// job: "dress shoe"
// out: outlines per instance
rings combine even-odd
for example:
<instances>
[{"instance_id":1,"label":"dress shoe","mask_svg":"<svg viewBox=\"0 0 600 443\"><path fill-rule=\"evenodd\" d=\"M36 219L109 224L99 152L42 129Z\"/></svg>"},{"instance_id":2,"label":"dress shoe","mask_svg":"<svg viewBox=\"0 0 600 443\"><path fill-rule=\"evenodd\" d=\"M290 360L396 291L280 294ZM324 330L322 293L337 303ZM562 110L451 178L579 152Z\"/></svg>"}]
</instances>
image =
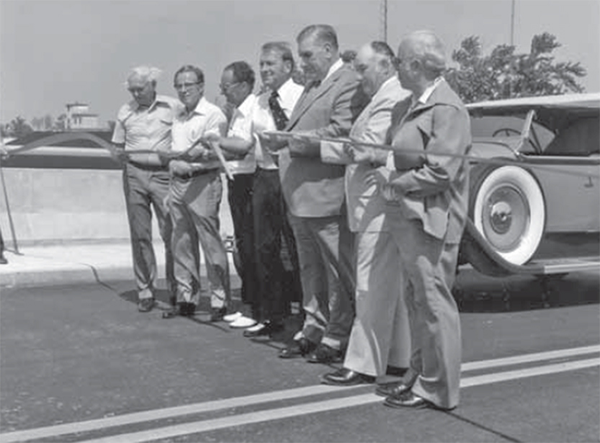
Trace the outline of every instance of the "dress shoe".
<instances>
[{"instance_id":1,"label":"dress shoe","mask_svg":"<svg viewBox=\"0 0 600 443\"><path fill-rule=\"evenodd\" d=\"M342 368L334 372L326 374L321 377L321 383L329 385L342 386L348 386L361 384L366 383L372 383L375 381L375 377L362 374L346 368Z\"/></svg>"},{"instance_id":2,"label":"dress shoe","mask_svg":"<svg viewBox=\"0 0 600 443\"><path fill-rule=\"evenodd\" d=\"M322 343L308 356L307 361L310 363L322 363L327 364L332 363L341 362L343 357L342 352Z\"/></svg>"},{"instance_id":3,"label":"dress shoe","mask_svg":"<svg viewBox=\"0 0 600 443\"><path fill-rule=\"evenodd\" d=\"M0 255L0 264L8 264L8 260L2 255Z\"/></svg>"},{"instance_id":4,"label":"dress shoe","mask_svg":"<svg viewBox=\"0 0 600 443\"><path fill-rule=\"evenodd\" d=\"M167 319L173 318L177 316L181 316L188 317L194 316L196 307L195 303L183 302L179 302L169 310L162 313L162 318Z\"/></svg>"},{"instance_id":5,"label":"dress shoe","mask_svg":"<svg viewBox=\"0 0 600 443\"><path fill-rule=\"evenodd\" d=\"M406 373L408 370L408 368L405 368L393 366L388 365L386 369L386 375L390 376L403 377Z\"/></svg>"},{"instance_id":6,"label":"dress shoe","mask_svg":"<svg viewBox=\"0 0 600 443\"><path fill-rule=\"evenodd\" d=\"M406 392L410 391L411 386L401 382L392 382L394 383L389 383L378 385L375 391L376 394L383 397L398 396Z\"/></svg>"},{"instance_id":7,"label":"dress shoe","mask_svg":"<svg viewBox=\"0 0 600 443\"><path fill-rule=\"evenodd\" d=\"M227 309L224 307L220 308L211 308L210 322L218 322L224 319Z\"/></svg>"},{"instance_id":8,"label":"dress shoe","mask_svg":"<svg viewBox=\"0 0 600 443\"><path fill-rule=\"evenodd\" d=\"M310 353L317 345L302 336L299 340L294 340L293 344L283 349L279 353L279 358L289 359L304 356Z\"/></svg>"},{"instance_id":9,"label":"dress shoe","mask_svg":"<svg viewBox=\"0 0 600 443\"><path fill-rule=\"evenodd\" d=\"M228 323L234 322L234 321L243 316L243 314L239 311L234 313L226 315L223 318L224 321Z\"/></svg>"},{"instance_id":10,"label":"dress shoe","mask_svg":"<svg viewBox=\"0 0 600 443\"><path fill-rule=\"evenodd\" d=\"M249 338L261 336L269 336L280 331L284 330L284 325L280 323L275 323L268 321L263 322L256 325L245 330L243 336Z\"/></svg>"},{"instance_id":11,"label":"dress shoe","mask_svg":"<svg viewBox=\"0 0 600 443\"><path fill-rule=\"evenodd\" d=\"M433 406L433 404L409 390L399 395L393 395L386 398L383 405L390 407L395 408L402 408L404 407L417 409L431 407Z\"/></svg>"},{"instance_id":12,"label":"dress shoe","mask_svg":"<svg viewBox=\"0 0 600 443\"><path fill-rule=\"evenodd\" d=\"M257 324L257 321L252 318L243 316L241 316L229 324L230 328L239 329L244 329L250 327L251 327Z\"/></svg>"},{"instance_id":13,"label":"dress shoe","mask_svg":"<svg viewBox=\"0 0 600 443\"><path fill-rule=\"evenodd\" d=\"M144 299L139 299L138 304L138 311L146 313L146 312L150 312L153 308L155 304L155 302L154 298L142 298Z\"/></svg>"}]
</instances>

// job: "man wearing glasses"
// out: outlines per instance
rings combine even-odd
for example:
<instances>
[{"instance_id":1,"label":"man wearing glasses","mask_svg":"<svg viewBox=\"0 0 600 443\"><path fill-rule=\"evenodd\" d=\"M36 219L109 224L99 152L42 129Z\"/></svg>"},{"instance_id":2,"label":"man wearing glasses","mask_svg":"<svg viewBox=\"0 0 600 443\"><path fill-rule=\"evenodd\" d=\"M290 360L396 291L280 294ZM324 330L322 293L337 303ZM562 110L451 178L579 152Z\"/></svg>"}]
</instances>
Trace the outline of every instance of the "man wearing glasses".
<instances>
[{"instance_id":1,"label":"man wearing glasses","mask_svg":"<svg viewBox=\"0 0 600 443\"><path fill-rule=\"evenodd\" d=\"M255 161L254 149L238 149L237 142L220 144L227 154L229 168L233 176L228 181L228 197L234 228L234 237L239 259L237 270L242 281L241 298L243 303L250 306L251 315L247 317L236 313L226 318L232 328L246 328L256 325L256 315L258 287L257 274L255 263L254 235L252 201L252 193L256 166ZM244 61L236 61L226 66L222 74L220 86L222 93L233 110L227 136L229 140L236 139L242 142L249 142L253 141L252 128L252 114L256 101L256 96L252 93L255 85L255 73L249 64Z\"/></svg>"},{"instance_id":2,"label":"man wearing glasses","mask_svg":"<svg viewBox=\"0 0 600 443\"><path fill-rule=\"evenodd\" d=\"M175 258L174 270L177 287L177 300L173 310L165 314L166 318L178 315L189 316L194 315L200 292L200 261L199 242L204 253L210 289L211 321L221 320L226 311L230 298L229 268L226 251L220 237L219 211L222 195L222 184L220 174L220 164L206 144L207 138L224 136L226 129L226 117L218 107L204 99L204 74L198 67L187 65L180 68L174 76L174 86L185 108L174 118L172 132L172 154L181 153L169 162L171 181L168 204L173 224L172 246Z\"/></svg>"},{"instance_id":3,"label":"man wearing glasses","mask_svg":"<svg viewBox=\"0 0 600 443\"><path fill-rule=\"evenodd\" d=\"M157 267L152 241L152 207L157 218L161 237L165 243L167 284L172 297L174 293L173 262L170 245L171 225L164 203L169 187L169 175L166 161L158 154L169 151L171 147L171 127L175 108L178 106L176 100L156 93L157 78L160 71L153 67L141 66L133 69L127 80L128 90L134 99L123 106L119 110L112 138L112 142L122 149L122 158L126 161L123 171L124 188L132 247L134 272L138 296L138 311L143 312L151 311L155 303L154 295ZM145 153L132 153L135 151L145 151Z\"/></svg>"}]
</instances>

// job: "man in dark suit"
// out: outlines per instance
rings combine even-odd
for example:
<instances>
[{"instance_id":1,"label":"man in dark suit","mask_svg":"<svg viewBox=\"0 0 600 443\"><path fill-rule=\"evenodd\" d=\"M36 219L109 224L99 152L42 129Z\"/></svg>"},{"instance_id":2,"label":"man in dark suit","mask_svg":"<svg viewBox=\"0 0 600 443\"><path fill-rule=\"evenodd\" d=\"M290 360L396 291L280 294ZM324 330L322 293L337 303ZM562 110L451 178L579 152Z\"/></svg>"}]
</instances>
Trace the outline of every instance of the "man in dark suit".
<instances>
[{"instance_id":1,"label":"man in dark suit","mask_svg":"<svg viewBox=\"0 0 600 443\"><path fill-rule=\"evenodd\" d=\"M403 87L412 92L412 96L396 105L392 113L392 125L387 139L394 149L388 158L388 168L393 170L388 182L381 187L384 197L388 201L386 209L392 237L398 246L405 279L405 298L408 306L412 343L412 353L409 371L398 385L381 386L377 391L380 395L387 395L385 405L392 407L416 407L432 406L444 409L451 409L457 406L459 399L461 352L461 333L459 313L451 292L455 274L460 239L466 221L468 192L468 161L460 157L467 154L471 146L470 123L469 116L463 103L442 77L446 65L443 43L431 31L416 31L401 41L398 52L398 75Z\"/></svg>"},{"instance_id":2,"label":"man in dark suit","mask_svg":"<svg viewBox=\"0 0 600 443\"><path fill-rule=\"evenodd\" d=\"M304 324L302 329L295 337L294 343L281 351L280 358L290 358L303 355L312 363L328 363L341 360L350 332L354 316L353 297L353 269L351 261L353 238L348 228L344 206L344 166L321 163L319 143L293 140L286 144L270 145L273 150L280 149L279 162L281 184L297 246L303 291ZM300 63L307 80L305 90L296 105L288 123L287 131L313 136L330 138L347 136L353 122L369 99L359 90L359 81L355 72L344 65L340 58L336 32L330 25L311 25L302 30L297 38Z\"/></svg>"}]
</instances>

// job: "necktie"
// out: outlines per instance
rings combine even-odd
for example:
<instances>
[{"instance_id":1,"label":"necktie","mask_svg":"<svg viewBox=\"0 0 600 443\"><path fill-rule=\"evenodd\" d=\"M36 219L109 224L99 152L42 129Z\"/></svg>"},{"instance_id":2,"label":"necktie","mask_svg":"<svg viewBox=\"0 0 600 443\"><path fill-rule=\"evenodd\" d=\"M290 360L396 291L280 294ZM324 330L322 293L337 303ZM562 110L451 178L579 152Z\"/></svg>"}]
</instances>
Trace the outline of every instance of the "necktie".
<instances>
[{"instance_id":1,"label":"necktie","mask_svg":"<svg viewBox=\"0 0 600 443\"><path fill-rule=\"evenodd\" d=\"M278 95L277 91L273 91L269 98L268 103L273 116L274 120L277 130L283 130L286 126L288 122L288 119L280 104L278 99Z\"/></svg>"}]
</instances>

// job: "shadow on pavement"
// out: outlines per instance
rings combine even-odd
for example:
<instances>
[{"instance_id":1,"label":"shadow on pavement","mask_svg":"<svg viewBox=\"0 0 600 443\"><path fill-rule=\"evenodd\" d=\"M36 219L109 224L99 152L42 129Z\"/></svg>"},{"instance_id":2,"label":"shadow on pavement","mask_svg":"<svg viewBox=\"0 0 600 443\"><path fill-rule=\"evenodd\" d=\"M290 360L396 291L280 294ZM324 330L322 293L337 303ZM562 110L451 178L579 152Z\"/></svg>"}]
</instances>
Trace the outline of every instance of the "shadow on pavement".
<instances>
[{"instance_id":1,"label":"shadow on pavement","mask_svg":"<svg viewBox=\"0 0 600 443\"><path fill-rule=\"evenodd\" d=\"M453 293L461 312L477 313L512 312L583 305L600 303L600 275L593 273L576 273L542 277L530 276L514 276L502 278L495 278L483 276L473 271L458 274Z\"/></svg>"}]
</instances>

